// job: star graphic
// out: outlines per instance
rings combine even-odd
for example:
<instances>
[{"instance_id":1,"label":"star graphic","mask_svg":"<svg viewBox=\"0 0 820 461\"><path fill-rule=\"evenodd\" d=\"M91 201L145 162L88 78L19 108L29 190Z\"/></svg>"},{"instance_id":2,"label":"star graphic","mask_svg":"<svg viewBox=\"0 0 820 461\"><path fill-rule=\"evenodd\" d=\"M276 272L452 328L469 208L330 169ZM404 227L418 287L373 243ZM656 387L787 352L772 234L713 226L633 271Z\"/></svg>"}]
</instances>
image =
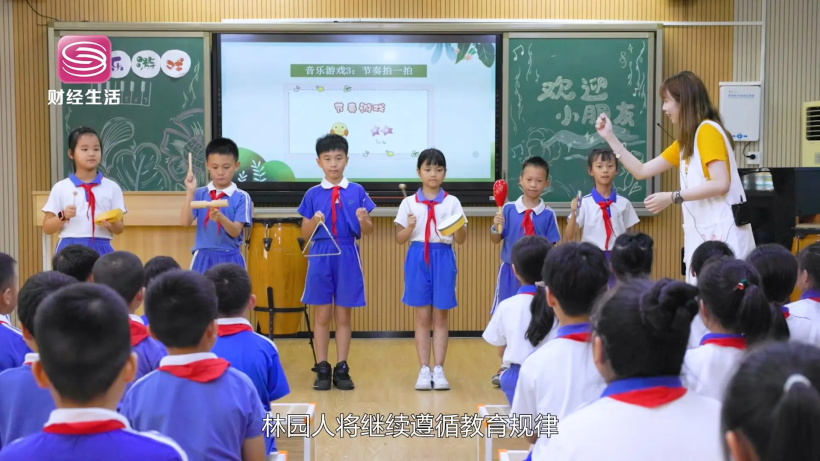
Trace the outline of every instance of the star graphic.
<instances>
[{"instance_id":1,"label":"star graphic","mask_svg":"<svg viewBox=\"0 0 820 461\"><path fill-rule=\"evenodd\" d=\"M380 128L379 126L375 126L370 130L373 137L379 134Z\"/></svg>"},{"instance_id":2,"label":"star graphic","mask_svg":"<svg viewBox=\"0 0 820 461\"><path fill-rule=\"evenodd\" d=\"M387 126L384 126L382 129L382 134L384 135L391 134L393 133L393 129Z\"/></svg>"}]
</instances>

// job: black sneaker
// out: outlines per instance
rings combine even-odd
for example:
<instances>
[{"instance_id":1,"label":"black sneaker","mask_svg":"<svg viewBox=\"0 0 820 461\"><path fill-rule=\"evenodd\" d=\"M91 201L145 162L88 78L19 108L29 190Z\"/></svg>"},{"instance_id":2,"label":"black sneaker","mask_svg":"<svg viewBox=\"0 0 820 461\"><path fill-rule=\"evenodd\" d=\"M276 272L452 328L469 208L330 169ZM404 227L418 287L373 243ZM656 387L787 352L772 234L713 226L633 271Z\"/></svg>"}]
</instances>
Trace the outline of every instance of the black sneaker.
<instances>
[{"instance_id":1,"label":"black sneaker","mask_svg":"<svg viewBox=\"0 0 820 461\"><path fill-rule=\"evenodd\" d=\"M313 390L329 390L331 387L331 367L327 361L323 361L322 363L316 364L312 371L316 372L316 379L313 386Z\"/></svg>"},{"instance_id":2,"label":"black sneaker","mask_svg":"<svg viewBox=\"0 0 820 461\"><path fill-rule=\"evenodd\" d=\"M341 390L350 390L354 389L354 384L349 374L349 367L346 361L343 361L336 364L333 370L333 383L335 387Z\"/></svg>"}]
</instances>

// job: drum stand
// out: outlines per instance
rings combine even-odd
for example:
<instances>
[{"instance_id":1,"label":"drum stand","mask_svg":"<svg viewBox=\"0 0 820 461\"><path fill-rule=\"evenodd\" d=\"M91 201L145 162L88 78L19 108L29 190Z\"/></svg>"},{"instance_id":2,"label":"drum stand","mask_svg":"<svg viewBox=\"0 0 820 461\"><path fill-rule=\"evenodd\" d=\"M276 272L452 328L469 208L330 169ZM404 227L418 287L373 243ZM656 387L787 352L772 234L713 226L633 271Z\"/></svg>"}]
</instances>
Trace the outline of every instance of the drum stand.
<instances>
[{"instance_id":1,"label":"drum stand","mask_svg":"<svg viewBox=\"0 0 820 461\"><path fill-rule=\"evenodd\" d=\"M275 307L274 303L273 288L271 287L267 287L266 292L268 303L267 307L258 306L254 307L254 311L268 313L268 324L269 329L268 336L272 341L274 338L274 313L294 313L303 312L308 332L309 343L314 357L314 363L316 363L316 354L307 306L297 307Z\"/></svg>"}]
</instances>

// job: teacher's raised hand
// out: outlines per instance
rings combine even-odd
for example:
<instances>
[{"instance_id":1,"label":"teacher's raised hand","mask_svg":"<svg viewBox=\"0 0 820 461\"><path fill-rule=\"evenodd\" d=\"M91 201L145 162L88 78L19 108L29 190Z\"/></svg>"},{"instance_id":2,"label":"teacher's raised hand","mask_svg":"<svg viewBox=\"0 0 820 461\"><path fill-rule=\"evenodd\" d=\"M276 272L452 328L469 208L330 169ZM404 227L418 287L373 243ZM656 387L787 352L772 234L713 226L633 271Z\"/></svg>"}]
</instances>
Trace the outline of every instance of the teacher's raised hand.
<instances>
[{"instance_id":1,"label":"teacher's raised hand","mask_svg":"<svg viewBox=\"0 0 820 461\"><path fill-rule=\"evenodd\" d=\"M610 142L615 139L612 127L612 123L608 117L606 113L601 113L596 121L596 130L603 140Z\"/></svg>"}]
</instances>

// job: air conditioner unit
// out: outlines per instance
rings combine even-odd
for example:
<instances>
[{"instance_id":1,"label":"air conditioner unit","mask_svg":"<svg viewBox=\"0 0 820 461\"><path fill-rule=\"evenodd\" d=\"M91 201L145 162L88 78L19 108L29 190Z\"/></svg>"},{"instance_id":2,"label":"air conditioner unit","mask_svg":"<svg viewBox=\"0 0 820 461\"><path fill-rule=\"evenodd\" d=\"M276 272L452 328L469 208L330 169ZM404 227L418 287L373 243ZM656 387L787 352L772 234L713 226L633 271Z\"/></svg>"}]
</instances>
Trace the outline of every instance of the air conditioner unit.
<instances>
[{"instance_id":1,"label":"air conditioner unit","mask_svg":"<svg viewBox=\"0 0 820 461\"><path fill-rule=\"evenodd\" d=\"M802 159L801 166L806 167L820 167L820 101L807 102L802 105L802 129L801 133L802 149Z\"/></svg>"}]
</instances>

